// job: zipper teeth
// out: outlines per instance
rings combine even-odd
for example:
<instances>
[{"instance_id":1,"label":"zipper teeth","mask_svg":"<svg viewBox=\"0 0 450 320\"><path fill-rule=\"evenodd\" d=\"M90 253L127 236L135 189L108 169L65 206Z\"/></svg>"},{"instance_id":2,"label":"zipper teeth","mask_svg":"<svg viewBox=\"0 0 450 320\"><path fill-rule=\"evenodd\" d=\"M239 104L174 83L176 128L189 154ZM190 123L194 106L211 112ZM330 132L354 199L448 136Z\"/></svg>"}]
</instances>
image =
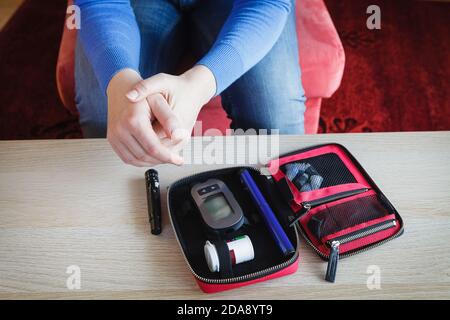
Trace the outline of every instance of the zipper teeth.
<instances>
[{"instance_id":1,"label":"zipper teeth","mask_svg":"<svg viewBox=\"0 0 450 320\"><path fill-rule=\"evenodd\" d=\"M225 284L239 282L256 278L271 274L288 266L295 262L299 255L298 248L299 250L299 236L298 231L296 226L294 229L295 231L297 243L295 254L288 260L280 264L266 269L242 276L224 279L211 279L202 277L197 274L193 269L186 256L182 247L176 231L174 230L175 237L179 246L181 249L183 257L188 267L191 272L195 277L203 282L213 284ZM177 184L196 177L200 176L205 173L199 173L194 175L189 176L177 181ZM169 217L173 230L174 226L170 210L170 204L168 206ZM259 170L253 167L235 167L238 168L244 168L259 172ZM169 204L169 192L171 188L170 185L167 191L167 203Z\"/></svg>"},{"instance_id":2,"label":"zipper teeth","mask_svg":"<svg viewBox=\"0 0 450 320\"><path fill-rule=\"evenodd\" d=\"M403 230L403 226L402 226L397 233L388 238L385 239L381 241L370 245L361 249L354 251L348 253L340 254L340 258L343 258L352 256L366 251L370 249L375 248L392 240L396 238L401 234ZM301 227L297 228L299 229L300 233L305 240L313 249L318 255L325 259L329 259L329 255L324 254L320 251L316 247L308 238Z\"/></svg>"},{"instance_id":3,"label":"zipper teeth","mask_svg":"<svg viewBox=\"0 0 450 320\"><path fill-rule=\"evenodd\" d=\"M329 202L346 198L357 195L363 193L364 193L370 190L370 188L363 188L359 189L342 192L334 195L324 197L319 199L303 202L303 204L308 205L311 207L315 207Z\"/></svg>"},{"instance_id":4,"label":"zipper teeth","mask_svg":"<svg viewBox=\"0 0 450 320\"><path fill-rule=\"evenodd\" d=\"M363 232L356 232L352 234L345 236L338 237L331 240L327 241L330 245L332 241L339 241L340 244L344 244L350 242L354 240L359 239L364 237L381 231L386 230L396 225L396 224L395 220L391 220L389 221L384 222L381 224L373 227L366 228L368 229L361 231Z\"/></svg>"}]
</instances>

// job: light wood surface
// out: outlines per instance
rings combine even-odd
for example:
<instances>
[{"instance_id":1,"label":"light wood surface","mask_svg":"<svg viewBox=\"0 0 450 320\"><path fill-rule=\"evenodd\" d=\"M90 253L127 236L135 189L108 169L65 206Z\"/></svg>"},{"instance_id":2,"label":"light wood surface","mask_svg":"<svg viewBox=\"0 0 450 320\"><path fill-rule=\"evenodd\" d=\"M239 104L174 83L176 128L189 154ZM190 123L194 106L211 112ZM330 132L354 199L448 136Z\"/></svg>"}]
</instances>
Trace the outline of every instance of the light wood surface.
<instances>
[{"instance_id":1,"label":"light wood surface","mask_svg":"<svg viewBox=\"0 0 450 320\"><path fill-rule=\"evenodd\" d=\"M336 284L330 284L323 280L326 264L303 241L300 250L301 259L298 273L286 277L226 292L210 295L203 294L197 287L184 261L165 212L162 236L152 236L149 229L143 173L145 169L123 165L115 156L105 140L16 141L0 142L0 298L157 298L205 298L209 299L258 298L292 299L315 298L395 298L415 299L420 298L450 298L450 132L445 132L427 133L357 134L300 136L281 137L281 153L324 142L339 142L346 146L362 164L389 198L405 220L405 235L378 248L340 261ZM165 165L159 167L164 209L166 187L175 180L193 173L213 169L224 165L187 165L177 168ZM66 267L77 264L81 270L81 290L69 290L66 286ZM377 265L381 271L381 290L369 290L366 285L369 265ZM231 144L236 137L222 138Z\"/></svg>"}]
</instances>

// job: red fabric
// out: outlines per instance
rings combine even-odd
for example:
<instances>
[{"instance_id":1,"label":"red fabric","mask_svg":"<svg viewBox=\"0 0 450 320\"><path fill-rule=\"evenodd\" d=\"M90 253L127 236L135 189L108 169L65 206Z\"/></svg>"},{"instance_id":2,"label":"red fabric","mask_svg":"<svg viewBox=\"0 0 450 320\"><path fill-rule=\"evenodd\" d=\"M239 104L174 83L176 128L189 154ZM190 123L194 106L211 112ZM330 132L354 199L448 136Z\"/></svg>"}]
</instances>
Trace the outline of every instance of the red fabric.
<instances>
[{"instance_id":1,"label":"red fabric","mask_svg":"<svg viewBox=\"0 0 450 320\"><path fill-rule=\"evenodd\" d=\"M235 283L229 284L209 284L201 281L196 278L195 279L198 285L203 292L208 293L214 293L234 289L241 287L273 279L288 275L296 272L298 269L299 258L294 262L294 263L287 267L270 275L260 278L249 281Z\"/></svg>"},{"instance_id":2,"label":"red fabric","mask_svg":"<svg viewBox=\"0 0 450 320\"><path fill-rule=\"evenodd\" d=\"M221 106L221 97L217 97L204 106L197 119L197 120L202 122L202 136L208 130L208 135L223 135L229 127L231 120L227 118L227 114ZM220 134L217 132L217 128L221 132ZM215 128L216 130L210 130ZM213 132L216 131L216 133Z\"/></svg>"},{"instance_id":3,"label":"red fabric","mask_svg":"<svg viewBox=\"0 0 450 320\"><path fill-rule=\"evenodd\" d=\"M318 132L319 124L320 123L316 120L320 118L320 115L322 99L322 98L308 98L306 102L306 108L304 116L305 129L305 133L308 134L314 134Z\"/></svg>"},{"instance_id":4,"label":"red fabric","mask_svg":"<svg viewBox=\"0 0 450 320\"><path fill-rule=\"evenodd\" d=\"M345 59L344 51L340 40L332 20L323 0L299 0L296 7L297 25L297 30L299 46L300 63L302 72L302 82L307 98L330 98L340 85L344 69Z\"/></svg>"}]
</instances>

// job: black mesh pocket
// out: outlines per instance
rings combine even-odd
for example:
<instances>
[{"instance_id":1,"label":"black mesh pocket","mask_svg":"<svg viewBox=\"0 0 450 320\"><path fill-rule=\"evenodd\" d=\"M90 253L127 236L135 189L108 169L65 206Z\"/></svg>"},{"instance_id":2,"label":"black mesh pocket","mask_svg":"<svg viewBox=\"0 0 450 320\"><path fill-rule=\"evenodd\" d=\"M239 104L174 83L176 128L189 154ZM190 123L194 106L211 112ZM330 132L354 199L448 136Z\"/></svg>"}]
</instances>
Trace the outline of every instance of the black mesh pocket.
<instances>
[{"instance_id":1,"label":"black mesh pocket","mask_svg":"<svg viewBox=\"0 0 450 320\"><path fill-rule=\"evenodd\" d=\"M356 183L358 182L336 153L329 153L304 159L286 164L281 167L281 169L288 179L294 183L298 190L303 191L309 191L349 183Z\"/></svg>"},{"instance_id":2,"label":"black mesh pocket","mask_svg":"<svg viewBox=\"0 0 450 320\"><path fill-rule=\"evenodd\" d=\"M329 235L350 227L389 215L390 213L384 204L378 199L377 195L371 195L369 196L359 198L333 206L328 207L320 211L313 215L308 223L308 228L318 240Z\"/></svg>"}]
</instances>

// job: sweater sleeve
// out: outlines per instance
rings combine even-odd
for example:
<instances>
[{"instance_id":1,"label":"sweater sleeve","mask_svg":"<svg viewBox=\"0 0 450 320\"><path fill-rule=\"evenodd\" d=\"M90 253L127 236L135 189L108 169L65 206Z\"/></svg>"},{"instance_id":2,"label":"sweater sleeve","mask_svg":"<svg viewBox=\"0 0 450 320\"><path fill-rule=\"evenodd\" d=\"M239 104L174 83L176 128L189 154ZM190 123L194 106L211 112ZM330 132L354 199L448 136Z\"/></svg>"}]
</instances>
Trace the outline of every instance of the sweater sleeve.
<instances>
[{"instance_id":1,"label":"sweater sleeve","mask_svg":"<svg viewBox=\"0 0 450 320\"><path fill-rule=\"evenodd\" d=\"M130 68L138 71L139 66L140 44L140 35L134 13L129 0L116 0L112 1L92 0L75 0L75 4L79 6L81 15L81 28L79 31L80 40L87 57L93 67L94 71L102 89L105 93L110 81L117 72L126 68Z\"/></svg>"},{"instance_id":2,"label":"sweater sleeve","mask_svg":"<svg viewBox=\"0 0 450 320\"><path fill-rule=\"evenodd\" d=\"M216 81L216 96L224 90L258 62L268 53L275 43L282 32L292 5L290 0L235 0L232 10L227 20L221 30L214 44L210 50L198 63L207 67L211 70L215 77Z\"/></svg>"}]
</instances>

